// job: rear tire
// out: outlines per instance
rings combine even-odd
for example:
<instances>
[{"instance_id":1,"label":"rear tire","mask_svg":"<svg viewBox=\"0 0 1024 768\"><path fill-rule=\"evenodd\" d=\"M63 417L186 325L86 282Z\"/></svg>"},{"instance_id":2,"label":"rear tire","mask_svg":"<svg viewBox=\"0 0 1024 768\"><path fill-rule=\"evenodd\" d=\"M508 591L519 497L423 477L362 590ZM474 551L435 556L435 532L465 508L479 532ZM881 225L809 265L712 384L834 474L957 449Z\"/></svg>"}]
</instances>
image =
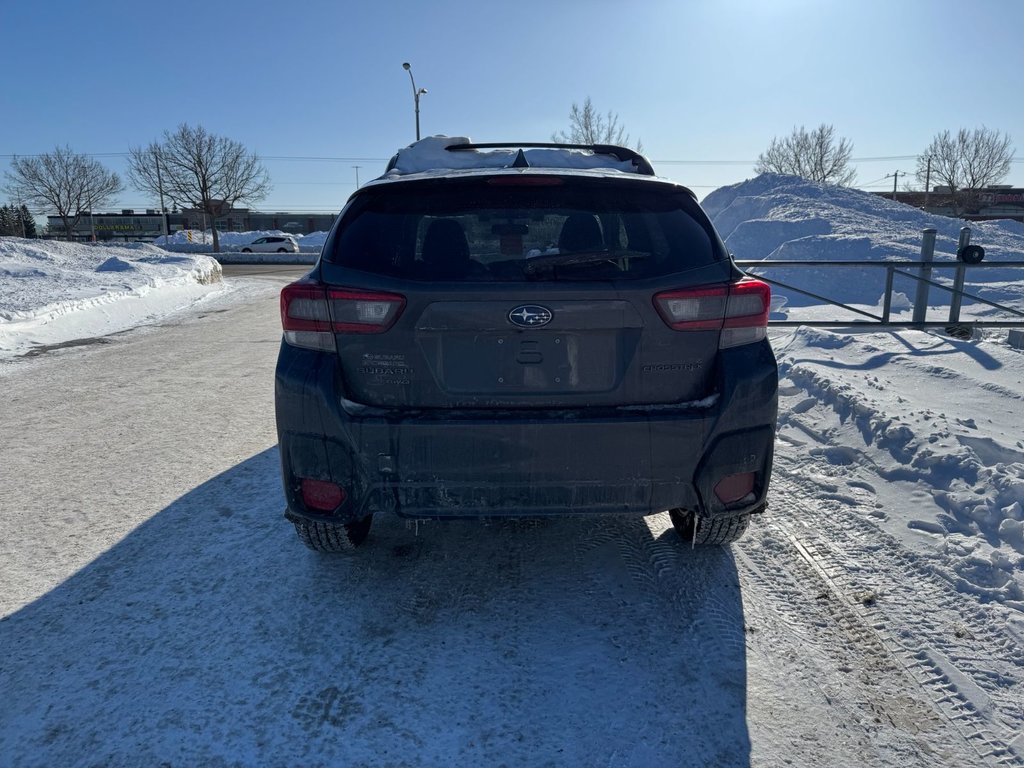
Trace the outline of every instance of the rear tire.
<instances>
[{"instance_id":1,"label":"rear tire","mask_svg":"<svg viewBox=\"0 0 1024 768\"><path fill-rule=\"evenodd\" d=\"M250 253L252 252L251 249L247 248L244 248L240 251L243 253Z\"/></svg>"},{"instance_id":2,"label":"rear tire","mask_svg":"<svg viewBox=\"0 0 1024 768\"><path fill-rule=\"evenodd\" d=\"M283 248L279 248L278 250L277 248L277 253L287 253L287 250Z\"/></svg>"},{"instance_id":3,"label":"rear tire","mask_svg":"<svg viewBox=\"0 0 1024 768\"><path fill-rule=\"evenodd\" d=\"M369 533L373 518L372 514L359 521L347 524L316 522L301 520L294 521L296 532L299 538L309 549L319 552L342 552L353 551L364 543Z\"/></svg>"},{"instance_id":4,"label":"rear tire","mask_svg":"<svg viewBox=\"0 0 1024 768\"><path fill-rule=\"evenodd\" d=\"M748 528L752 513L743 514L725 517L699 518L690 510L672 509L669 513L673 526L684 542L705 545L727 545L739 539ZM696 533L693 531L696 524Z\"/></svg>"}]
</instances>

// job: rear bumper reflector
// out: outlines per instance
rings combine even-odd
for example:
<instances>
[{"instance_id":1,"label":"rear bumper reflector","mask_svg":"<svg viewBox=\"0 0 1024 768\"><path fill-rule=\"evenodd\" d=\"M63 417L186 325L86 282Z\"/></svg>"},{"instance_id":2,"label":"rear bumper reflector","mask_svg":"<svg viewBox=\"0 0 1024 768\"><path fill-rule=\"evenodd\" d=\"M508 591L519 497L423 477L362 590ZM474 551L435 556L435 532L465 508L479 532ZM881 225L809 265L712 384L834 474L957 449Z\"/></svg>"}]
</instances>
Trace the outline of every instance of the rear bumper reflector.
<instances>
[{"instance_id":1,"label":"rear bumper reflector","mask_svg":"<svg viewBox=\"0 0 1024 768\"><path fill-rule=\"evenodd\" d=\"M303 478L300 485L303 504L310 509L325 512L329 512L338 508L346 498L345 490L333 482L318 480L310 478Z\"/></svg>"}]
</instances>

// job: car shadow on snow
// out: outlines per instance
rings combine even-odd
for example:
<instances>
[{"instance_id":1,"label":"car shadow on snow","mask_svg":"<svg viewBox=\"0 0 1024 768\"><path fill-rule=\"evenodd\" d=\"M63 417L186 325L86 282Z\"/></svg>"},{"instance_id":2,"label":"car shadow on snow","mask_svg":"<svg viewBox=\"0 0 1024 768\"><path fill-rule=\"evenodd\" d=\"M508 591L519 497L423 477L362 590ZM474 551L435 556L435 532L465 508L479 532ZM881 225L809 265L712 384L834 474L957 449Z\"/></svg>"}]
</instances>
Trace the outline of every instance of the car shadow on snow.
<instances>
[{"instance_id":1,"label":"car shadow on snow","mask_svg":"<svg viewBox=\"0 0 1024 768\"><path fill-rule=\"evenodd\" d=\"M983 349L974 340L961 340L944 337L936 333L927 334L927 345L916 345L899 332L889 332L888 335L905 348L906 352L881 352L864 360L853 362L839 361L823 357L813 357L784 360L790 366L802 363L813 363L827 368L854 370L878 370L896 359L919 358L938 358L945 355L960 355L965 354L987 371L997 370L1002 367L1002 363ZM878 335L884 333L879 330Z\"/></svg>"},{"instance_id":2,"label":"car shadow on snow","mask_svg":"<svg viewBox=\"0 0 1024 768\"><path fill-rule=\"evenodd\" d=\"M0 752L15 763L52 764L606 765L623 766L747 765L750 749L746 720L746 645L737 568L728 549L689 549L660 516L555 519L543 521L408 523L393 516L378 519L365 547L352 556L322 556L304 549L283 517L276 448L257 454L178 499L57 587L0 622L3 663L0 673Z\"/></svg>"}]
</instances>

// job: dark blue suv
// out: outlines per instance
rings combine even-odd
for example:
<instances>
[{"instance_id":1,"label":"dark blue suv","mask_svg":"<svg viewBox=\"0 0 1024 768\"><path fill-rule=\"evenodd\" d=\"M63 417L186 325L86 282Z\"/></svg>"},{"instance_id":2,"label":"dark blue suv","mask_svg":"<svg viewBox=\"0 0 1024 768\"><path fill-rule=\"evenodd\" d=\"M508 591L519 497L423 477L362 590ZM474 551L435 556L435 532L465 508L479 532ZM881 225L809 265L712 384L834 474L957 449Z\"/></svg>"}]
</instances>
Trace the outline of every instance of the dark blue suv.
<instances>
[{"instance_id":1,"label":"dark blue suv","mask_svg":"<svg viewBox=\"0 0 1024 768\"><path fill-rule=\"evenodd\" d=\"M766 335L770 288L740 273L690 190L655 176L648 161L628 148L604 146L470 144L468 140L433 136L398 153L383 176L358 189L340 214L312 271L280 294L284 336L276 371L276 415L288 518L305 544L318 551L348 550L366 540L374 513L392 511L408 519L670 512L672 521L686 541L721 544L736 540L766 504L777 410L777 366Z\"/></svg>"}]
</instances>

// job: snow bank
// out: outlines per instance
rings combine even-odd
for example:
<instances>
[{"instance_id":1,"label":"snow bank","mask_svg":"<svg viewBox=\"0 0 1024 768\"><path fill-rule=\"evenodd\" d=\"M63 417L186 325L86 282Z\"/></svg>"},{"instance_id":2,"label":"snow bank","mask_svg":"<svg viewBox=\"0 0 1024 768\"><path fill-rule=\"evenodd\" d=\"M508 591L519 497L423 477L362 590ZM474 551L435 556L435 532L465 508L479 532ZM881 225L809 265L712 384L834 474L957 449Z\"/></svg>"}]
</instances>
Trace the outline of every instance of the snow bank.
<instances>
[{"instance_id":1,"label":"snow bank","mask_svg":"<svg viewBox=\"0 0 1024 768\"><path fill-rule=\"evenodd\" d=\"M702 203L735 258L745 260L891 261L920 259L922 229L937 229L935 261L953 263L963 221L935 215L859 190L813 183L796 177L765 174L754 179L713 191ZM876 305L885 288L885 270L870 268L774 268L765 275L844 303ZM1024 259L1024 225L1007 221L971 222L972 242L986 248L986 262ZM992 301L1019 301L1023 295L1020 270L987 268L969 271L969 289L980 286L978 293ZM774 287L773 292L786 299L788 306L805 306L819 302L794 291ZM912 296L916 290L915 280L897 277L896 289ZM930 302L934 306L949 305L949 293L932 288ZM944 269L933 272L935 281L949 283L954 271Z\"/></svg>"},{"instance_id":2,"label":"snow bank","mask_svg":"<svg viewBox=\"0 0 1024 768\"><path fill-rule=\"evenodd\" d=\"M237 252L260 237L273 236L289 236L294 238L298 244L301 252L308 253L319 253L329 232L319 231L304 235L294 234L280 230L255 230L244 232L218 232L220 248L226 252ZM154 245L173 252L194 253L210 253L212 249L212 230L191 230L192 240L188 239L188 230L182 230L165 237L161 236L152 241Z\"/></svg>"},{"instance_id":3,"label":"snow bank","mask_svg":"<svg viewBox=\"0 0 1024 768\"><path fill-rule=\"evenodd\" d=\"M222 290L220 265L213 259L202 255L172 255L147 243L121 246L94 245L0 237L0 359L21 355L36 347L65 343L77 339L105 335L130 328L190 305L213 292Z\"/></svg>"}]
</instances>

